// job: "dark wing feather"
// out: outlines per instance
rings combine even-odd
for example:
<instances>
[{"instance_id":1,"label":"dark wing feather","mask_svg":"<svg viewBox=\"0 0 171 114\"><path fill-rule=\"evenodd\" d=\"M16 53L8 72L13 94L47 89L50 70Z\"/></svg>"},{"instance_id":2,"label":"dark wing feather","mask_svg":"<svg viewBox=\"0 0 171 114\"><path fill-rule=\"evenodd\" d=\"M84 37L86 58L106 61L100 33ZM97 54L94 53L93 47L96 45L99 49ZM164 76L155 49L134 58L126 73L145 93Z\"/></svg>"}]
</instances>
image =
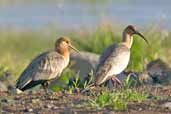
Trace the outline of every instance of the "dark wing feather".
<instances>
[{"instance_id":1,"label":"dark wing feather","mask_svg":"<svg viewBox=\"0 0 171 114\"><path fill-rule=\"evenodd\" d=\"M17 81L16 85L16 89L17 88L21 89L22 88L26 85L32 81L33 70L34 70L37 65L42 59L42 57L43 59L45 55L46 56L48 52L45 52L41 54L32 60L32 61L21 74Z\"/></svg>"},{"instance_id":2,"label":"dark wing feather","mask_svg":"<svg viewBox=\"0 0 171 114\"><path fill-rule=\"evenodd\" d=\"M117 44L112 44L114 45L111 45L106 48L105 48L100 57L99 60L96 70L97 72L99 68L102 64L104 64L105 61L112 53L118 46Z\"/></svg>"}]
</instances>

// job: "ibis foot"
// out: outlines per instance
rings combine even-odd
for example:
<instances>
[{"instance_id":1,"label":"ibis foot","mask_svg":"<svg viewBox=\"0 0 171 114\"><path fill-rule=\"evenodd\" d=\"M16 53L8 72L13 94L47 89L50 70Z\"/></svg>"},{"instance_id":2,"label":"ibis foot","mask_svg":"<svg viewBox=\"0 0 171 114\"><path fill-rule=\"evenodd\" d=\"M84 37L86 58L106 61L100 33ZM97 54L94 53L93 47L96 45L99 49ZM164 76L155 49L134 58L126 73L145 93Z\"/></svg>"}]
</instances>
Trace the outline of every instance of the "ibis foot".
<instances>
[{"instance_id":1,"label":"ibis foot","mask_svg":"<svg viewBox=\"0 0 171 114\"><path fill-rule=\"evenodd\" d=\"M119 88L118 87L122 88L122 86L123 86L121 81L114 75L113 75L111 79L112 79L112 83L115 88Z\"/></svg>"}]
</instances>

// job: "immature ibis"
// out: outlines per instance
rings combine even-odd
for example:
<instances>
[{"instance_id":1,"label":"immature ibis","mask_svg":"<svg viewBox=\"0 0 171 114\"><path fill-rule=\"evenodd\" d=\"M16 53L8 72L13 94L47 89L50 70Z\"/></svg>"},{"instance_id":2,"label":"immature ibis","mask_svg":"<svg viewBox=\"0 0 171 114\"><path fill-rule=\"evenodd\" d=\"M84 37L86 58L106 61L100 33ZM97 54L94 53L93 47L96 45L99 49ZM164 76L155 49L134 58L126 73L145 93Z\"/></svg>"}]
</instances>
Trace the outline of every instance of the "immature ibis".
<instances>
[{"instance_id":1,"label":"immature ibis","mask_svg":"<svg viewBox=\"0 0 171 114\"><path fill-rule=\"evenodd\" d=\"M17 93L21 93L20 92L31 88L40 84L42 85L46 92L47 92L48 86L51 81L51 80L59 78L62 72L67 66L69 64L70 58L70 48L74 49L75 51L79 53L79 51L71 45L70 41L68 37L60 37L56 42L53 50L44 52L36 57L31 62L25 69L21 74L16 84Z\"/></svg>"}]
</instances>

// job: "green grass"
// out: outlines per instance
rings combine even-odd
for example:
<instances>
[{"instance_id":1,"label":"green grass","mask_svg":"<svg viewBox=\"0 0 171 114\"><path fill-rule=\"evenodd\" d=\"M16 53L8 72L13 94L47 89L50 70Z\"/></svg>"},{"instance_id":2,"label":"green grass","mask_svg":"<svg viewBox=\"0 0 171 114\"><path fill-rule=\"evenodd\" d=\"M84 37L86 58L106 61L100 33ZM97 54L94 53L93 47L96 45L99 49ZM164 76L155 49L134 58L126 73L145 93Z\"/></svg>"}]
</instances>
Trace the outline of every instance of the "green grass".
<instances>
[{"instance_id":1,"label":"green grass","mask_svg":"<svg viewBox=\"0 0 171 114\"><path fill-rule=\"evenodd\" d=\"M123 88L119 89L115 89L111 91L109 89L105 88L99 91L92 91L89 87L91 87L93 83L93 79L94 77L93 72L90 72L89 77L84 80L81 80L79 74L67 69L68 70L64 72L60 78L60 82L65 83L65 86L62 86L61 83L54 83L57 85L52 85L52 90L55 91L63 90L65 88L66 91L71 94L79 92L86 92L90 96L89 100L85 100L84 102L81 102L78 104L72 106L79 107L95 107L100 109L103 108L108 108L116 110L124 110L124 111L128 110L128 106L129 102L139 102L147 100L149 96L146 92L142 91L141 92L136 89L133 88L131 88L136 86L136 80L138 83L138 80L130 78L132 77L130 76L126 77L123 86ZM153 99L160 98L156 96L152 96L151 99ZM69 77L67 76L71 76ZM90 89L90 91L88 90ZM72 76L72 79L71 77ZM135 85L132 85L133 84ZM87 91L84 91L85 90Z\"/></svg>"},{"instance_id":2,"label":"green grass","mask_svg":"<svg viewBox=\"0 0 171 114\"><path fill-rule=\"evenodd\" d=\"M128 104L131 100L131 102L134 101L140 102L141 101L147 100L147 95L142 92L142 93L129 89L126 89L122 90L115 90L111 92L109 91L104 91L100 93L95 96L95 99L90 100L90 102L91 106L99 108L104 108L104 107L108 108L106 107L116 110L127 110L128 108Z\"/></svg>"},{"instance_id":3,"label":"green grass","mask_svg":"<svg viewBox=\"0 0 171 114\"><path fill-rule=\"evenodd\" d=\"M89 106L99 108L108 108L116 110L128 110L128 103L131 102L135 101L138 102L144 101L148 99L148 94L142 91L141 92L135 89L133 89L131 88L136 86L136 82L138 82L139 81L135 79L131 79L131 76L127 76L129 77L126 77L123 86L123 88L119 89L115 89L111 91L109 89L105 88L103 88L103 90L98 91L94 91L90 90L89 93L90 97L91 96L89 100L84 102L81 104L79 104L80 107L86 105L84 106ZM93 72L91 72L88 80L80 80L80 76L78 74L76 75L75 76L74 80L70 80L72 81L67 86L69 93L73 93L75 89L76 90L82 90L84 91L85 89L88 90L88 89L91 85L93 80ZM156 96L155 96L151 99L156 99ZM76 91L78 92L80 91ZM133 84L135 85L132 85Z\"/></svg>"},{"instance_id":4,"label":"green grass","mask_svg":"<svg viewBox=\"0 0 171 114\"><path fill-rule=\"evenodd\" d=\"M66 86L68 86L70 78L72 78L72 77L77 75L75 75L76 73L74 71L68 68L66 69L65 69L63 73L61 75L58 81L56 82L52 82L52 85L51 83L50 88L55 92L57 92L63 90L65 88L69 88Z\"/></svg>"}]
</instances>

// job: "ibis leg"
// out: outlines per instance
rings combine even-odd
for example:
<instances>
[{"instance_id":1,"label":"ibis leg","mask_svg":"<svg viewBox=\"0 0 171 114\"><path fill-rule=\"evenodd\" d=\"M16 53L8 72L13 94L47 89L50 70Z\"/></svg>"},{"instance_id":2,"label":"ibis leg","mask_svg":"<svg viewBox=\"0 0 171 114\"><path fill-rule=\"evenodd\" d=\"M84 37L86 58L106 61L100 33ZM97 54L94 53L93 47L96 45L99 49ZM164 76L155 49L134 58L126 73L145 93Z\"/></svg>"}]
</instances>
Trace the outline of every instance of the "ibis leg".
<instances>
[{"instance_id":1,"label":"ibis leg","mask_svg":"<svg viewBox=\"0 0 171 114\"><path fill-rule=\"evenodd\" d=\"M122 87L122 83L114 74L111 79L112 79L112 83L114 87L117 87L118 84L121 88Z\"/></svg>"},{"instance_id":2,"label":"ibis leg","mask_svg":"<svg viewBox=\"0 0 171 114\"><path fill-rule=\"evenodd\" d=\"M47 81L42 84L44 90L47 95L48 93L49 82Z\"/></svg>"}]
</instances>

